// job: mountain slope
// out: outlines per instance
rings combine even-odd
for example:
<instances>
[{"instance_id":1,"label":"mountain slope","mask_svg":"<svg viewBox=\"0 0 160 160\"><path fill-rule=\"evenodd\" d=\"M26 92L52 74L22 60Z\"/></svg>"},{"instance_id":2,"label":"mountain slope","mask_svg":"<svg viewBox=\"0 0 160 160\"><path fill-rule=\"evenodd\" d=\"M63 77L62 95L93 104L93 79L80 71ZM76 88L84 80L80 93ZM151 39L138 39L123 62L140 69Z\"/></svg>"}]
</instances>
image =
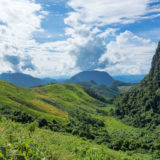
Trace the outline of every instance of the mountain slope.
<instances>
[{"instance_id":1,"label":"mountain slope","mask_svg":"<svg viewBox=\"0 0 160 160\"><path fill-rule=\"evenodd\" d=\"M37 139L37 141L33 143L40 144L37 146L42 146L46 156L50 153L50 148L43 147L43 145L38 143L40 142L48 146L48 144L43 142L45 133L49 133L45 137L51 137L52 133L59 132L57 135L67 135L78 141L79 137L82 137L85 141L89 140L87 144L83 145L85 147L82 152L88 153L88 144L93 143L99 149L103 148L103 151L99 151L108 157L105 152L110 148L114 156L113 150L122 150L116 153L121 155L121 151L130 151L138 154L141 153L146 153L152 148L157 151L158 149L157 145L154 140L157 133L155 132L151 142L150 147L146 146L146 139L145 135L151 134L147 130L143 130L128 126L110 116L113 112L114 108L113 104L108 104L107 101L91 90L88 90L75 84L52 84L41 87L31 88L24 88L16 86L5 81L0 81L0 130L4 132L6 129L1 128L1 122L4 122L2 115L12 120L5 122L4 126L9 130L6 133L6 138L8 138L4 144L7 144L8 139L14 150L17 146L17 139L14 141L10 137L10 133L20 135L16 137L24 138L23 130L27 132L25 135L29 138L22 139L24 143L18 142L19 146L30 143L26 146L33 146L29 144ZM70 143L66 146L64 146L65 136L61 136L61 141L57 141L58 145L62 143L64 148L77 155L81 149L74 148L70 148ZM41 131L37 128L44 128L52 131L44 131L42 137L39 137L31 139L34 131L35 125L38 125L36 130ZM18 129L18 125L13 122L13 120L18 122L25 123L21 128L25 128L23 129ZM57 140L52 138L52 139L44 139L51 144ZM121 159L121 156L115 155L112 159ZM103 159L98 151L95 156L100 156L99 159ZM150 157L153 155L142 155L142 157ZM57 151L58 155L62 151ZM86 154L82 157L86 159ZM96 153L92 152L93 156ZM158 157L158 152L155 156ZM7 147L6 150L11 149ZM15 153L21 153L20 151Z\"/></svg>"},{"instance_id":2,"label":"mountain slope","mask_svg":"<svg viewBox=\"0 0 160 160\"><path fill-rule=\"evenodd\" d=\"M16 86L5 81L0 80L0 112L6 113L11 111L13 115L16 111L20 111L23 112L33 117L33 119L36 119L37 117L42 118L42 117L50 120L51 119L56 119L60 121L66 121L67 118L68 120L68 114L70 111L74 111L78 109L83 111L92 112L96 112L96 109L100 107L100 108L106 105L105 102L103 102L87 94L82 87L79 86L74 84L51 84L43 87L39 87L31 89L24 88Z\"/></svg>"},{"instance_id":3,"label":"mountain slope","mask_svg":"<svg viewBox=\"0 0 160 160\"><path fill-rule=\"evenodd\" d=\"M0 81L0 114L8 118L18 122L25 123L30 123L36 121L41 129L43 127L55 131L63 132L65 133L67 132L71 134L86 138L94 141L99 144L106 143L110 142L108 132L103 121L93 116L99 114L100 116L104 112L103 108L107 106L107 101L102 97L91 90L85 89L75 84L51 84L46 86L29 89L18 87L9 83L4 81Z\"/></svg>"},{"instance_id":4,"label":"mountain slope","mask_svg":"<svg viewBox=\"0 0 160 160\"><path fill-rule=\"evenodd\" d=\"M129 83L118 81L113 81L111 85L107 86L102 84L103 85L99 85L97 84L93 81L88 81L90 82L81 82L77 83L81 86L82 86L93 89L94 90L99 94L103 95L105 97L110 98L114 98L118 96L122 93L128 92L129 91L133 89L137 84Z\"/></svg>"},{"instance_id":5,"label":"mountain slope","mask_svg":"<svg viewBox=\"0 0 160 160\"><path fill-rule=\"evenodd\" d=\"M105 86L107 85L100 84L102 85L98 85L93 81L89 81L91 82L83 82L77 83L81 86L85 86L83 87L91 88L97 92L98 93L106 97L112 98L118 96L119 95L119 91L115 91L111 89L112 88Z\"/></svg>"},{"instance_id":6,"label":"mountain slope","mask_svg":"<svg viewBox=\"0 0 160 160\"><path fill-rule=\"evenodd\" d=\"M135 87L136 87L137 84L135 83L128 83L120 81L116 81L116 79L109 87L110 89L114 91L120 93L118 94L124 93L130 91Z\"/></svg>"},{"instance_id":7,"label":"mountain slope","mask_svg":"<svg viewBox=\"0 0 160 160\"><path fill-rule=\"evenodd\" d=\"M84 71L82 72L81 72L70 78L67 82L71 83L75 83L84 82L92 81L92 80L98 84L102 84L107 86L111 84L114 80L113 79L107 72L95 71Z\"/></svg>"},{"instance_id":8,"label":"mountain slope","mask_svg":"<svg viewBox=\"0 0 160 160\"><path fill-rule=\"evenodd\" d=\"M17 113L17 112L21 112L26 114L32 117L33 120L38 118L39 119L43 118L50 119L56 119L60 121L64 121L68 116L68 114L60 110L55 107L42 102L39 99L34 92L30 89L19 87L2 80L0 82L0 111L1 113L9 116L9 115L13 115Z\"/></svg>"},{"instance_id":9,"label":"mountain slope","mask_svg":"<svg viewBox=\"0 0 160 160\"><path fill-rule=\"evenodd\" d=\"M41 85L44 85L48 83L47 81L39 79L40 78L36 78L26 74L20 73L4 73L0 75L0 79L3 80L5 80L16 85L23 87L30 88L28 87L33 87Z\"/></svg>"},{"instance_id":10,"label":"mountain slope","mask_svg":"<svg viewBox=\"0 0 160 160\"><path fill-rule=\"evenodd\" d=\"M41 100L42 101L44 102L55 106L66 112L72 111L78 109L83 110L88 112L92 112L96 111L96 108L105 106L105 102L99 101L100 98L97 97L97 99L93 96L89 94L81 87L75 84L62 83L64 84L58 83L60 84L56 84L46 85L47 86L33 88L33 90ZM100 96L99 94L98 96Z\"/></svg>"},{"instance_id":11,"label":"mountain slope","mask_svg":"<svg viewBox=\"0 0 160 160\"><path fill-rule=\"evenodd\" d=\"M152 63L151 69L149 73L133 91L124 95L120 98L117 100L116 105L117 105L116 114L127 122L137 127L150 127L154 128L156 126L160 124L160 41L159 43L156 52L153 58Z\"/></svg>"}]
</instances>

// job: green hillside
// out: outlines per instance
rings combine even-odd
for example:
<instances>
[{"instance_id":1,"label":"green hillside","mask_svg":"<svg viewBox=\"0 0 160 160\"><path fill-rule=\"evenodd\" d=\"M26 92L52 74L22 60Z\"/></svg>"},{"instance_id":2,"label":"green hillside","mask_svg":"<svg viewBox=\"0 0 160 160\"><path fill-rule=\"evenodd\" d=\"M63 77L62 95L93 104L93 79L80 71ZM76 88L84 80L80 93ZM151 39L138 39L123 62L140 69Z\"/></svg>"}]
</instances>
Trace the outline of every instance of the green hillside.
<instances>
[{"instance_id":1,"label":"green hillside","mask_svg":"<svg viewBox=\"0 0 160 160\"><path fill-rule=\"evenodd\" d=\"M18 159L17 156L22 159L30 159L34 157L36 160L45 158L50 160L55 159L59 160L64 159L68 160L73 159L99 160L112 159L145 160L158 159L159 157L158 147L156 141L154 140L159 130L157 130L152 133L144 129L139 129L129 126L118 120L114 116L115 106L111 102L92 90L80 86L75 84L52 84L41 87L32 88L32 89L21 88L4 81L0 81L0 112L1 116L0 121L0 129L1 133L0 138L0 159ZM151 140L151 144L147 144L148 136ZM152 150L147 150L152 147ZM4 117L8 118L6 121ZM15 122L20 122L20 124Z\"/></svg>"},{"instance_id":2,"label":"green hillside","mask_svg":"<svg viewBox=\"0 0 160 160\"><path fill-rule=\"evenodd\" d=\"M105 101L105 99L99 95L96 96L96 93L90 94L90 95L81 87L77 85L73 84L69 84L65 83L67 84L53 84L42 87L39 87L35 88L32 90L40 100L46 103L54 106L66 112L72 111L78 109L90 112L95 112L97 108L102 107L103 107L106 105L104 101Z\"/></svg>"},{"instance_id":3,"label":"green hillside","mask_svg":"<svg viewBox=\"0 0 160 160\"><path fill-rule=\"evenodd\" d=\"M96 109L103 107L107 104L99 100L94 98L86 93L83 89L83 88L77 85L71 84L53 84L42 87L32 88L34 89L29 89L23 88L16 86L4 81L0 81L0 104L1 112L8 113L6 112L11 112L13 109L13 112L22 111L28 114L34 118L39 118L44 117L48 119L56 118L58 120L62 121L66 121L68 118L68 113L71 111L78 109L83 110L89 112L96 112Z\"/></svg>"},{"instance_id":4,"label":"green hillside","mask_svg":"<svg viewBox=\"0 0 160 160\"><path fill-rule=\"evenodd\" d=\"M133 91L125 94L117 100L116 104L117 106L116 113L119 117L127 122L127 123L132 125L136 127L143 127L154 128L160 124L160 69L160 42L152 61L152 65L151 69L149 73Z\"/></svg>"},{"instance_id":5,"label":"green hillside","mask_svg":"<svg viewBox=\"0 0 160 160\"><path fill-rule=\"evenodd\" d=\"M38 96L36 96L36 94L33 90L19 87L4 81L0 81L0 106L1 110L0 110L3 114L8 115L12 114L14 115L18 112L23 112L27 114L33 118L33 119L45 117L45 118L50 119L54 118L61 121L66 121L64 120L68 117L67 113L64 112L55 107L43 102L39 100Z\"/></svg>"},{"instance_id":6,"label":"green hillside","mask_svg":"<svg viewBox=\"0 0 160 160\"><path fill-rule=\"evenodd\" d=\"M110 90L112 90L118 93L118 94L122 94L130 91L138 85L135 83L128 83L120 81L115 81L109 86Z\"/></svg>"},{"instance_id":7,"label":"green hillside","mask_svg":"<svg viewBox=\"0 0 160 160\"><path fill-rule=\"evenodd\" d=\"M109 87L105 86L107 85L99 84L101 85L96 84L94 81L91 81L87 82L81 82L77 83L81 86L82 86L93 89L94 90L98 93L106 97L111 98L115 97L119 95L119 91L117 90L113 90Z\"/></svg>"},{"instance_id":8,"label":"green hillside","mask_svg":"<svg viewBox=\"0 0 160 160\"><path fill-rule=\"evenodd\" d=\"M113 98L117 97L121 94L131 91L132 89L136 87L137 84L132 83L128 83L119 81L113 81L113 83L109 86L108 86L101 84L99 85L94 82L95 81L90 81L88 82L79 82L78 84L81 86L93 89L95 91L99 94L100 94L107 98Z\"/></svg>"}]
</instances>

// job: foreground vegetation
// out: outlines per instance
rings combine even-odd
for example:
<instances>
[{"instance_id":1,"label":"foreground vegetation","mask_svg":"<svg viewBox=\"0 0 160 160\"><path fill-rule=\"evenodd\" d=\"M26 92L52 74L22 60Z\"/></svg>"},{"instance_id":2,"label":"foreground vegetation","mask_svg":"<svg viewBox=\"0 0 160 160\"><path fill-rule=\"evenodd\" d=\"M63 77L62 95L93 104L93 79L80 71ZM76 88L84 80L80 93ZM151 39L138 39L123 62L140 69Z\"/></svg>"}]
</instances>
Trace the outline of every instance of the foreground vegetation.
<instances>
[{"instance_id":1,"label":"foreground vegetation","mask_svg":"<svg viewBox=\"0 0 160 160\"><path fill-rule=\"evenodd\" d=\"M0 133L1 131L0 140L0 159L4 159L21 160L30 159L39 160L43 159L54 160L84 160L151 160L154 158L146 153L146 155L142 154L137 154L133 152L128 152L116 151L109 149L105 144L99 145L92 141L87 140L84 138L80 138L66 133L58 132L54 132L49 130L37 128L38 123L34 122L29 124L22 124L13 122L4 118L1 118L0 123Z\"/></svg>"}]
</instances>

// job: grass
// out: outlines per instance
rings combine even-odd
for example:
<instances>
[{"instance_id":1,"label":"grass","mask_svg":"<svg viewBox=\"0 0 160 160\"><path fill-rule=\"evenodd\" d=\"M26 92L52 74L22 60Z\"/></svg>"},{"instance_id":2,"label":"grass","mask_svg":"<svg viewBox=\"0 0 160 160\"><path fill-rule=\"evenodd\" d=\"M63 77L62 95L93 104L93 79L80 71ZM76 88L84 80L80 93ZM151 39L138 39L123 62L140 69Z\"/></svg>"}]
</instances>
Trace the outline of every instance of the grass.
<instances>
[{"instance_id":1,"label":"grass","mask_svg":"<svg viewBox=\"0 0 160 160\"><path fill-rule=\"evenodd\" d=\"M109 105L105 105L107 106L102 108L102 109L107 112L110 112L111 109L115 110L115 106L112 104L107 104Z\"/></svg>"},{"instance_id":2,"label":"grass","mask_svg":"<svg viewBox=\"0 0 160 160\"><path fill-rule=\"evenodd\" d=\"M58 121L61 128L66 125L70 121L69 116L71 111L75 111L77 110L90 116L102 120L105 124L105 126L113 142L120 142L115 139L119 136L117 135L124 136L130 134L130 133L136 136L139 134L139 130L124 124L113 117L106 114L115 109L114 105L102 102L92 97L85 92L83 88L77 85L73 84L52 84L45 86L28 89L16 86L4 81L0 81L0 115L5 108L5 112L16 111L20 111L27 114L32 116L34 120L38 121L39 120L45 119L50 122L54 120ZM41 159L45 158L51 160L106 160L148 160L152 159L151 155L134 153L134 151L130 152L115 151L110 149L104 144L100 145L96 144L94 140L88 140L68 134L59 129L59 133L48 130L36 128L31 132L31 128L34 123L28 124L20 124L7 120L0 122L0 157L3 155L2 150L4 146L8 155L12 154L12 160L16 159L15 156L19 155L28 157L25 159L34 159L28 156L35 155ZM21 152L26 148L29 148L25 152ZM77 128L79 122L77 120ZM10 157L5 159L11 159Z\"/></svg>"},{"instance_id":3,"label":"grass","mask_svg":"<svg viewBox=\"0 0 160 160\"><path fill-rule=\"evenodd\" d=\"M70 111L79 109L90 112L96 112L96 110L99 106L103 105L103 103L93 98L86 93L83 89L83 88L77 85L71 84L53 84L42 87L32 88L34 89L28 89L20 87L14 85L4 81L0 81L0 104L7 108L15 110L21 110L34 117L43 117L47 119L57 119L57 120L66 122L68 118L68 112Z\"/></svg>"},{"instance_id":4,"label":"grass","mask_svg":"<svg viewBox=\"0 0 160 160\"><path fill-rule=\"evenodd\" d=\"M61 106L61 109L65 111L69 109L70 107L71 111L73 109L81 108L84 109L88 111L95 111L98 105L99 106L103 104L99 102L99 101L91 97L85 92L84 92L83 88L77 85L73 84L53 84L42 87L34 88L33 91L37 93L37 97L43 97L50 100L52 103L53 104Z\"/></svg>"},{"instance_id":5,"label":"grass","mask_svg":"<svg viewBox=\"0 0 160 160\"><path fill-rule=\"evenodd\" d=\"M13 158L17 155L21 156L21 158L25 157L27 159L31 159L33 155L40 159L44 158L50 160L152 160L152 157L149 155L145 155L119 151L114 151L108 148L104 145L98 145L93 142L76 137L68 134L53 132L49 130L35 128L35 130L31 132L30 129L31 124L26 124L24 125L6 120L0 121L0 129L1 133L0 140L0 157L4 156L2 148L5 148L8 158L10 154Z\"/></svg>"},{"instance_id":6,"label":"grass","mask_svg":"<svg viewBox=\"0 0 160 160\"><path fill-rule=\"evenodd\" d=\"M68 116L69 115L65 112L64 112L61 110L57 108L42 101L38 100L33 100L29 101L29 102L34 105L39 107L42 111L51 115L60 116L58 117L67 118Z\"/></svg>"},{"instance_id":7,"label":"grass","mask_svg":"<svg viewBox=\"0 0 160 160\"><path fill-rule=\"evenodd\" d=\"M115 119L116 118L109 116L105 116L107 117L103 117L103 119L105 123L108 130L108 131L121 130L122 131L123 130L128 131L126 130L131 130L136 129L131 126L129 126L125 124L120 121Z\"/></svg>"}]
</instances>

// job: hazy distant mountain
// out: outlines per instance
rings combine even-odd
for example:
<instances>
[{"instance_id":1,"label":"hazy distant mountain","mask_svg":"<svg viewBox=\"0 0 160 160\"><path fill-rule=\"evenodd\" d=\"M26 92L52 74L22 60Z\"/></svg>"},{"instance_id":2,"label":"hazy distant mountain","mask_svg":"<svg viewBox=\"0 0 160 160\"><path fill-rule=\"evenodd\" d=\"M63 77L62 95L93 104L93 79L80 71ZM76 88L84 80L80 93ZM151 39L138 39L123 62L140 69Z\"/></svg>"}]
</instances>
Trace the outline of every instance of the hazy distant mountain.
<instances>
[{"instance_id":1,"label":"hazy distant mountain","mask_svg":"<svg viewBox=\"0 0 160 160\"><path fill-rule=\"evenodd\" d=\"M57 83L57 80L50 78L45 78L41 79L49 83Z\"/></svg>"},{"instance_id":2,"label":"hazy distant mountain","mask_svg":"<svg viewBox=\"0 0 160 160\"><path fill-rule=\"evenodd\" d=\"M115 80L106 72L96 71L84 71L82 72L81 72L72 77L68 80L67 81L67 82L72 83L86 82L93 81L97 84L102 84L108 86Z\"/></svg>"},{"instance_id":3,"label":"hazy distant mountain","mask_svg":"<svg viewBox=\"0 0 160 160\"><path fill-rule=\"evenodd\" d=\"M114 79L120 81L131 83L138 83L146 76L144 75L121 75L117 76L113 76Z\"/></svg>"},{"instance_id":4,"label":"hazy distant mountain","mask_svg":"<svg viewBox=\"0 0 160 160\"><path fill-rule=\"evenodd\" d=\"M2 73L4 74L0 74L0 78L1 80L5 80L9 82L19 86L29 88L27 87L32 87L42 85L44 85L48 83L47 81L37 78L31 76L26 74L20 73Z\"/></svg>"}]
</instances>

